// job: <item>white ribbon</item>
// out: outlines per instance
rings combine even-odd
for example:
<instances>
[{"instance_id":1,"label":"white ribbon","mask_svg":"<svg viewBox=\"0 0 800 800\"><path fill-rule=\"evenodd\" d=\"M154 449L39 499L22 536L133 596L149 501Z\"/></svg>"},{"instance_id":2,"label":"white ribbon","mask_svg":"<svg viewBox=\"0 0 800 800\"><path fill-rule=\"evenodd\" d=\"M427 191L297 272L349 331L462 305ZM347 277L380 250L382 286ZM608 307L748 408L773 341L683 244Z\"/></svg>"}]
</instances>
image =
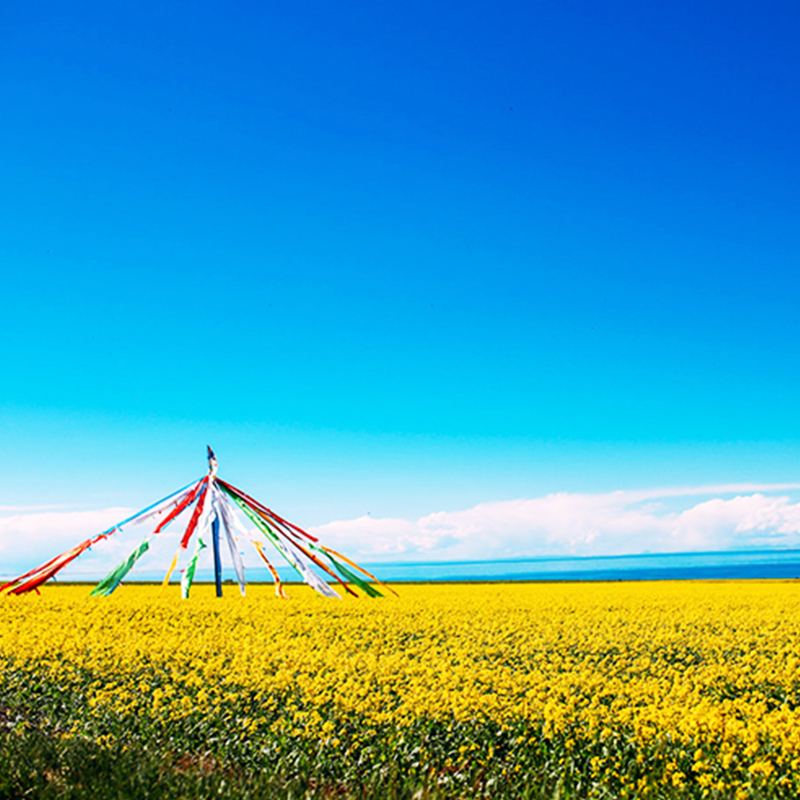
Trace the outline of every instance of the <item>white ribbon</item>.
<instances>
[{"instance_id":1,"label":"white ribbon","mask_svg":"<svg viewBox=\"0 0 800 800\"><path fill-rule=\"evenodd\" d=\"M305 582L323 596L340 599L340 595L333 590L330 586L308 567L300 557L295 553L276 535L275 538L266 537L281 553L288 562L298 571ZM229 510L234 526L243 535L248 537L251 541L255 541L254 535L243 526L235 513L235 508L231 500L222 494L222 500Z\"/></svg>"}]
</instances>

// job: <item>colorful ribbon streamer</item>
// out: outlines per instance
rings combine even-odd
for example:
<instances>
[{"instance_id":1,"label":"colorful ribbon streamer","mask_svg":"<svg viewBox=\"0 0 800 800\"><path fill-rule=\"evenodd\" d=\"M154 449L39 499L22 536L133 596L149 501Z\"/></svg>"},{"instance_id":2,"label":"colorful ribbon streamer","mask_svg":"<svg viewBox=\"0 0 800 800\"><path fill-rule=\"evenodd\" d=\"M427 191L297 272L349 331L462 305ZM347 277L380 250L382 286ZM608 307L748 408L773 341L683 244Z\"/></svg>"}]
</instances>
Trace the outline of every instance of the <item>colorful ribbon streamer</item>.
<instances>
[{"instance_id":1,"label":"colorful ribbon streamer","mask_svg":"<svg viewBox=\"0 0 800 800\"><path fill-rule=\"evenodd\" d=\"M359 597L350 585L357 587L370 597L383 597L374 584L397 594L368 572L343 555L319 543L318 539L279 515L242 491L216 477L217 460L209 447L209 470L208 474L97 535L60 554L0 587L0 591L16 595L34 591L93 545L122 530L123 526L154 521L155 526L142 542L91 591L91 596L107 596L113 593L143 554L149 550L149 536L161 533L184 512L192 511L162 584L162 589L168 585L183 550L187 550L192 537L196 534L195 549L181 577L181 595L187 599L195 576L200 553L205 547L210 528L216 522L225 538L241 592L245 596L245 569L236 534L249 538L274 579L277 597L287 597L277 570L264 553L263 540L241 524L237 512L241 511L276 549L306 584L325 597L341 598L331 585L312 569L312 565L340 584L347 593Z\"/></svg>"},{"instance_id":2,"label":"colorful ribbon streamer","mask_svg":"<svg viewBox=\"0 0 800 800\"><path fill-rule=\"evenodd\" d=\"M193 582L200 553L206 546L202 538L198 534L193 554L181 578L181 593L183 599L188 599L191 586Z\"/></svg>"},{"instance_id":3,"label":"colorful ribbon streamer","mask_svg":"<svg viewBox=\"0 0 800 800\"><path fill-rule=\"evenodd\" d=\"M90 596L109 596L119 585L123 579L132 568L136 562L149 548L149 543L146 538L141 544L90 592Z\"/></svg>"}]
</instances>

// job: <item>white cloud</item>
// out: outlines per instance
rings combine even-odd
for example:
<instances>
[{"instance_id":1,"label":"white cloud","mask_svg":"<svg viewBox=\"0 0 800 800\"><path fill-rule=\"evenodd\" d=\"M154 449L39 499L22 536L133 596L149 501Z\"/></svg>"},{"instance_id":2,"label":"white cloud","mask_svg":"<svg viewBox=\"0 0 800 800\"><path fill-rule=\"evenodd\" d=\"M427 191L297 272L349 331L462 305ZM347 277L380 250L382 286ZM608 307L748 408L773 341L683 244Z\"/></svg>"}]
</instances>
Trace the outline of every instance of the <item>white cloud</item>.
<instances>
[{"instance_id":1,"label":"white cloud","mask_svg":"<svg viewBox=\"0 0 800 800\"><path fill-rule=\"evenodd\" d=\"M108 528L131 514L131 510L124 508L109 508L93 511L46 511L36 510L31 513L17 513L0 517L0 564L43 559L43 555L48 553L50 557Z\"/></svg>"},{"instance_id":2,"label":"white cloud","mask_svg":"<svg viewBox=\"0 0 800 800\"><path fill-rule=\"evenodd\" d=\"M135 510L122 507L114 507L88 511L39 511L0 516L0 577L11 577L31 568L128 518ZM133 546L139 542L148 529L131 524L121 533L99 543L78 558L58 576L64 579L80 579L102 575L129 553ZM137 564L137 569L158 563L157 569L165 569L176 547L176 536L163 536L156 539L151 546L151 551Z\"/></svg>"},{"instance_id":3,"label":"white cloud","mask_svg":"<svg viewBox=\"0 0 800 800\"><path fill-rule=\"evenodd\" d=\"M557 493L538 498L486 503L456 512L437 512L416 520L359 518L355 520L337 521L311 529L313 534L362 558L390 560L463 560L508 558L545 555L609 555L646 552L672 552L742 548L758 546L800 547L800 505L786 496L771 496L764 493L799 488L793 484L702 487L628 491L595 494ZM714 492L733 497L715 497L692 504L675 502Z\"/></svg>"},{"instance_id":4,"label":"white cloud","mask_svg":"<svg viewBox=\"0 0 800 800\"><path fill-rule=\"evenodd\" d=\"M745 484L596 493L556 493L537 498L483 503L466 510L436 512L417 519L363 517L356 519L335 521L309 529L324 543L362 561L419 561L482 560L547 555L597 555L737 549L753 547L800 547L800 504L789 496L800 484ZM0 575L10 575L29 568L129 516L131 509L113 508L92 511L18 510L0 509ZM144 530L134 528L101 544L79 560L64 577L101 573L119 561L138 540ZM151 551L136 569L165 569L178 541L172 532L155 539Z\"/></svg>"}]
</instances>

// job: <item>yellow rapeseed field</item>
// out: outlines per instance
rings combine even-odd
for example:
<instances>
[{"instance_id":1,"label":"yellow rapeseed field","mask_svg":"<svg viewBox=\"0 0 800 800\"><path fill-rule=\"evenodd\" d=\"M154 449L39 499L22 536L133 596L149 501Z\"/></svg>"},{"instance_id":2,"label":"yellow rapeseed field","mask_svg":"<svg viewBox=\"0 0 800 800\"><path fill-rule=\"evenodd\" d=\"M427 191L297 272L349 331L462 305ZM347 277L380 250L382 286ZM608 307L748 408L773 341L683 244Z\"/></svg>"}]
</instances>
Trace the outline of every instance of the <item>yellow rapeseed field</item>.
<instances>
[{"instance_id":1,"label":"yellow rapeseed field","mask_svg":"<svg viewBox=\"0 0 800 800\"><path fill-rule=\"evenodd\" d=\"M47 709L45 721L67 736L89 735L111 746L132 744L126 736L167 740L167 731L215 731L240 747L262 748L277 741L311 741L337 758L350 757L377 735L402 743L404 732L417 732L416 764L437 763L440 770L500 766L509 779L530 758L556 753L564 770L577 771L587 794L612 785L621 793L646 794L658 787L691 788L701 794L763 790L795 792L800 764L800 584L793 582L665 582L621 583L399 586L400 598L323 600L304 587L289 587L290 601L275 599L271 587L249 586L246 599L233 590L220 601L201 585L189 601L180 601L177 589L127 585L109 599L88 599L86 587L47 587L39 597L0 598L0 660L5 702ZM446 753L419 732L437 724L449 737ZM59 706L52 699L55 692L68 699Z\"/></svg>"}]
</instances>

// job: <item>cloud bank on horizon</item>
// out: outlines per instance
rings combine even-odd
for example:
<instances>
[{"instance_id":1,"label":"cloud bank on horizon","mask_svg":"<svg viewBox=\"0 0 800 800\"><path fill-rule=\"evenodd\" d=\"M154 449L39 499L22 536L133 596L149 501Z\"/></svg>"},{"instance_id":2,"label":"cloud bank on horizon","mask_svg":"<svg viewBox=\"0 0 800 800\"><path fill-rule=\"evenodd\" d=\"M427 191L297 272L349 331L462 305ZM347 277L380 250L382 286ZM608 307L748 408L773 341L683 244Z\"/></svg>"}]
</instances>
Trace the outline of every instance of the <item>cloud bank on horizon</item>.
<instances>
[{"instance_id":1,"label":"cloud bank on horizon","mask_svg":"<svg viewBox=\"0 0 800 800\"><path fill-rule=\"evenodd\" d=\"M624 491L604 493L553 493L539 498L483 503L461 511L432 513L416 520L359 518L332 522L309 530L333 546L347 549L358 557L379 560L476 560L558 555L582 556L781 547L800 547L800 504L784 494L773 494L799 488L798 484L772 484ZM706 496L702 501L686 503L700 495Z\"/></svg>"},{"instance_id":2,"label":"cloud bank on horizon","mask_svg":"<svg viewBox=\"0 0 800 800\"><path fill-rule=\"evenodd\" d=\"M800 484L741 484L737 485L619 491L604 493L555 493L536 498L482 503L464 510L435 512L417 519L363 517L331 522L308 529L329 545L363 561L469 561L557 555L584 556L668 552L800 547L800 503L792 499L790 491L800 489ZM125 518L132 511L124 507L85 511L0 507L0 575L28 568ZM112 565L124 555L130 544L130 537L114 537L80 560L98 571ZM175 546L175 536L169 535L153 549L152 556L171 554Z\"/></svg>"}]
</instances>

